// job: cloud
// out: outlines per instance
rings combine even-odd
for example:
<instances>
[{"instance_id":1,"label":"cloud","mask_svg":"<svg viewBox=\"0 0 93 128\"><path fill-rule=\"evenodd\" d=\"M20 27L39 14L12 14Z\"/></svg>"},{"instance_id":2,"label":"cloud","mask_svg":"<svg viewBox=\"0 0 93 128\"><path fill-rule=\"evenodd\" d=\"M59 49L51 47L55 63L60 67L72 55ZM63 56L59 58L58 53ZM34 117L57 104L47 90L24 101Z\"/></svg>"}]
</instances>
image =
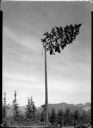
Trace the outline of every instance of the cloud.
<instances>
[{"instance_id":1,"label":"cloud","mask_svg":"<svg viewBox=\"0 0 93 128\"><path fill-rule=\"evenodd\" d=\"M26 75L15 73L9 74L11 73L5 73L4 71L3 76L4 77L5 77L16 80L29 81L34 81L37 80L33 77L26 74Z\"/></svg>"},{"instance_id":2,"label":"cloud","mask_svg":"<svg viewBox=\"0 0 93 128\"><path fill-rule=\"evenodd\" d=\"M4 36L5 36L15 41L14 42L15 43L16 43L20 45L25 47L26 48L33 50L38 51L37 47L38 45L37 41L38 43L38 41L32 37L31 36L29 37L24 36L23 38L23 35L22 35L18 33L17 35L17 32L12 30L13 29L7 28L9 27L4 27ZM8 42L7 41L7 43L8 43ZM37 44L37 45L36 46L36 44ZM12 42L12 43L13 43L13 42Z\"/></svg>"}]
</instances>

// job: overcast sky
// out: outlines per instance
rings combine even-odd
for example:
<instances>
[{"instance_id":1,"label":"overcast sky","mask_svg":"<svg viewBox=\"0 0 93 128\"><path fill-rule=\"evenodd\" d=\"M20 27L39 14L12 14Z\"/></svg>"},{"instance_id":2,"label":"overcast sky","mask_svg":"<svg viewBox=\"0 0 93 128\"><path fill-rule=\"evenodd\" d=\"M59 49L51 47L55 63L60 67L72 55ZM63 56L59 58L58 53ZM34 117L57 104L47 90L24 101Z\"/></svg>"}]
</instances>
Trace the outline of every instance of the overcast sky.
<instances>
[{"instance_id":1,"label":"overcast sky","mask_svg":"<svg viewBox=\"0 0 93 128\"><path fill-rule=\"evenodd\" d=\"M17 100L19 105L23 105L27 104L27 98L33 95L33 99L35 102L36 106L39 106L45 102L45 95L44 72L44 54L42 45L41 40L43 37L43 33L50 30L54 25L58 26L62 25L64 27L65 25L82 23L81 31L74 42L70 45L65 48L59 55L51 56L48 53L48 87L49 103L57 103L64 102L71 103L75 104L80 103L90 102L91 98L91 12L93 5L88 2L2 2L3 18L3 92L6 92L7 98L7 103L12 104L14 91L17 90Z\"/></svg>"}]
</instances>

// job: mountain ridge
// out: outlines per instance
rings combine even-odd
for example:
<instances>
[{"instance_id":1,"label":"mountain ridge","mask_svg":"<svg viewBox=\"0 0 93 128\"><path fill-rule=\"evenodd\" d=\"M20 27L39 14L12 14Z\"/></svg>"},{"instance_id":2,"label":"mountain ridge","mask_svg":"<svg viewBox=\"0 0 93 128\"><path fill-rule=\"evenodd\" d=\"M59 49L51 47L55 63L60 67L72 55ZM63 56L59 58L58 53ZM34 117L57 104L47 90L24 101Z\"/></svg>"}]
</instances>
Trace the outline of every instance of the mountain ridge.
<instances>
[{"instance_id":1,"label":"mountain ridge","mask_svg":"<svg viewBox=\"0 0 93 128\"><path fill-rule=\"evenodd\" d=\"M83 111L83 110L87 112L91 110L91 103L89 102L87 102L83 104L84 103L75 104L71 104L64 102L60 102L62 103L58 103L50 104L52 103L48 104L48 111L51 112L52 108L54 108L56 113L59 109L62 109L64 113L66 109L69 108L71 112L75 112L73 111L78 110L81 114ZM12 108L13 110L13 105L8 105L7 114L7 116L12 116L13 115ZM21 111L21 114L24 114L26 109L26 105L24 106L19 106L19 110ZM42 106L42 104L40 107L36 107L37 111L37 112L41 113L43 109Z\"/></svg>"}]
</instances>

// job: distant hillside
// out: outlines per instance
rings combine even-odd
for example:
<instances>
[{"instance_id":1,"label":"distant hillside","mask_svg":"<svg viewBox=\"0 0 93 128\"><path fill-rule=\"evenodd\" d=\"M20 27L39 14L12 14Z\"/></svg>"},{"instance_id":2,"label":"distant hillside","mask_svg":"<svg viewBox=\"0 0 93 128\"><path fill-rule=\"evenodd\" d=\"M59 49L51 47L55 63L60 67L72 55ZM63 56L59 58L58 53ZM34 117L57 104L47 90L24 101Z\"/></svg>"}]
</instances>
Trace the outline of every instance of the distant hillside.
<instances>
[{"instance_id":1,"label":"distant hillside","mask_svg":"<svg viewBox=\"0 0 93 128\"><path fill-rule=\"evenodd\" d=\"M91 109L91 103L79 104L74 105L76 104L70 104L63 102L64 103L53 104L49 104L48 107L49 112L51 112L52 108L54 108L56 112L60 109L64 110L63 111L64 113L66 109L69 108L71 112L75 112L73 111L78 110L81 114L84 109L86 112L92 112L90 111ZM13 106L9 106L8 104L7 115L8 116L12 116L13 114L13 110L12 112ZM21 113L22 114L26 113L25 112L26 106L19 106ZM40 114L42 111L42 107L41 106L37 108L37 110Z\"/></svg>"},{"instance_id":2,"label":"distant hillside","mask_svg":"<svg viewBox=\"0 0 93 128\"><path fill-rule=\"evenodd\" d=\"M12 105L8 105L7 108L7 116L13 116L13 106ZM20 114L24 114L26 109L26 106L19 106Z\"/></svg>"},{"instance_id":3,"label":"distant hillside","mask_svg":"<svg viewBox=\"0 0 93 128\"><path fill-rule=\"evenodd\" d=\"M50 104L48 105L49 113L52 109L53 108L54 108L56 112L60 109L64 110L63 111L64 113L66 109L69 108L71 112L75 112L73 111L77 110L81 113L84 109L87 113L87 111L91 110L91 103L79 104L73 105L75 104L69 104L64 102L62 103L54 104ZM39 108L39 111L42 111L42 108Z\"/></svg>"}]
</instances>

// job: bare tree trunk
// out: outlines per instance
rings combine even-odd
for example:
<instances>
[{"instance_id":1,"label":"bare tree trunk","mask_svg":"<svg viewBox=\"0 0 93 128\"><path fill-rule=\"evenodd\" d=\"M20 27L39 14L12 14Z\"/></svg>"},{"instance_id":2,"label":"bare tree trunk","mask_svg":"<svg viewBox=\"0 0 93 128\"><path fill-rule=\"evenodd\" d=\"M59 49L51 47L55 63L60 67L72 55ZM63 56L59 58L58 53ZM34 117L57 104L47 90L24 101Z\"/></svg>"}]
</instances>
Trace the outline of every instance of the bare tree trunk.
<instances>
[{"instance_id":1,"label":"bare tree trunk","mask_svg":"<svg viewBox=\"0 0 93 128\"><path fill-rule=\"evenodd\" d=\"M46 48L44 48L45 52L45 124L49 123L48 122L48 91L47 78L47 57Z\"/></svg>"}]
</instances>

